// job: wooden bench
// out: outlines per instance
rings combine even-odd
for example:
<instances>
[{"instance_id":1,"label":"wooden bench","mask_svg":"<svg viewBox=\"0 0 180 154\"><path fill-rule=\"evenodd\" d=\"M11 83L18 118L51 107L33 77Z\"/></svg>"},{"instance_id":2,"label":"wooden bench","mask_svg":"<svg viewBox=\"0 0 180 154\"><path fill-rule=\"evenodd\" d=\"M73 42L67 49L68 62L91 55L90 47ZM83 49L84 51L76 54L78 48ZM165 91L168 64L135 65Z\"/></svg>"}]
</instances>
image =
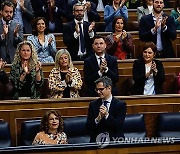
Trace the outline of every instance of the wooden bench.
<instances>
[{"instance_id":1,"label":"wooden bench","mask_svg":"<svg viewBox=\"0 0 180 154\"><path fill-rule=\"evenodd\" d=\"M137 58L142 54L144 42L141 42L139 38L139 32L137 31L131 31L130 34L132 35L134 47L134 52L133 54L134 58ZM64 48L66 48L65 44L63 42L63 34L61 33L54 33L56 40L56 45L58 50ZM175 40L172 42L173 46L176 56L176 57L180 57L180 53L179 55L180 50L177 47L178 44L180 44L180 30L177 31L177 36L176 40ZM106 36L111 33L109 32L97 32L97 34L101 35ZM29 34L24 34L24 39L26 39Z\"/></svg>"},{"instance_id":2,"label":"wooden bench","mask_svg":"<svg viewBox=\"0 0 180 154\"><path fill-rule=\"evenodd\" d=\"M23 100L8 100L0 101L0 112L1 118L8 122L10 125L11 134L13 142L13 146L20 144L20 138L21 124L24 120L31 119L37 119L41 118L43 114L47 111L51 109L55 109L59 111L63 117L74 116L87 115L88 107L90 101L97 98L93 98L84 97L80 98L68 99L70 98L62 99L45 99ZM180 112L180 95L176 94L171 94L167 95L168 94L164 95L144 96L143 95L131 96L119 96L117 97L127 102L127 114L131 114L142 113L145 115L145 120L148 137L154 136L155 126L156 122L156 118L159 113L166 112Z\"/></svg>"}]
</instances>

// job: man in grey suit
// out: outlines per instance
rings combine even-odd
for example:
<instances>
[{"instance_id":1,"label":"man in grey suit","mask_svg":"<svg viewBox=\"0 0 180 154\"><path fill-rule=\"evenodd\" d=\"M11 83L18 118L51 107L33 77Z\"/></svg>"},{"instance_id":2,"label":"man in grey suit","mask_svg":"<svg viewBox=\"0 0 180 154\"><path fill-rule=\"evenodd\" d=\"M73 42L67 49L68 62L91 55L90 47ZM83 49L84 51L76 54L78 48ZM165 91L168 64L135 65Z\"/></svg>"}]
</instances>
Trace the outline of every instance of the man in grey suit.
<instances>
[{"instance_id":1,"label":"man in grey suit","mask_svg":"<svg viewBox=\"0 0 180 154\"><path fill-rule=\"evenodd\" d=\"M0 58L1 58L8 63L12 63L17 45L19 43L22 41L23 41L23 30L22 26L17 23L16 21L12 20L14 9L14 5L10 2L6 1L1 4L1 9L2 17L0 20Z\"/></svg>"}]
</instances>

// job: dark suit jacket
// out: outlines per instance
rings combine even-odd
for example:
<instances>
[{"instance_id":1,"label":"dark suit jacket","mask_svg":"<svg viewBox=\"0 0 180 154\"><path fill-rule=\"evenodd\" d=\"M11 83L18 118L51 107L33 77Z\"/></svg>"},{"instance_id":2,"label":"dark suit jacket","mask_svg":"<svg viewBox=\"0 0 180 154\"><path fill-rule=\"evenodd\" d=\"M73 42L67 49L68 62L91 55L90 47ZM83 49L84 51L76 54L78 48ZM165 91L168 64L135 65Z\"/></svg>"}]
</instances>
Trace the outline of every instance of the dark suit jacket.
<instances>
[{"instance_id":1,"label":"dark suit jacket","mask_svg":"<svg viewBox=\"0 0 180 154\"><path fill-rule=\"evenodd\" d=\"M124 121L126 113L126 103L117 98L114 98L113 96L113 98L110 105L109 111L109 115L107 119L103 118L98 124L95 123L95 119L98 115L100 106L102 105L102 100L100 99L95 100L91 102L90 103L88 111L87 121L86 124L86 128L89 130L90 134L90 142L95 142L96 140L97 135L104 132L108 132L110 137L110 140L113 140L112 137L124 137L123 128Z\"/></svg>"},{"instance_id":2,"label":"dark suit jacket","mask_svg":"<svg viewBox=\"0 0 180 154\"><path fill-rule=\"evenodd\" d=\"M31 34L32 32L31 21L32 21L34 17L34 13L31 2L30 0L25 0L24 3L24 5L26 9L23 13L22 11L22 17L24 29L24 33L26 33Z\"/></svg>"},{"instance_id":3,"label":"dark suit jacket","mask_svg":"<svg viewBox=\"0 0 180 154\"><path fill-rule=\"evenodd\" d=\"M55 25L55 30L52 32L60 33L60 32L62 33L63 24L62 19L62 17L66 17L66 10L65 6L66 4L66 0L55 0L55 5L58 9L56 13L55 9L52 13L53 13L53 17ZM47 7L47 0L30 0L32 1L32 5L34 10L34 13L36 17L45 17L48 23L49 23L49 11ZM43 6L44 8L46 10L43 10Z\"/></svg>"},{"instance_id":4,"label":"dark suit jacket","mask_svg":"<svg viewBox=\"0 0 180 154\"><path fill-rule=\"evenodd\" d=\"M96 58L95 55L96 54L94 54L86 59L85 58L84 65L84 81L87 87L87 96L97 96L96 92L95 91L95 85L94 81L98 79L100 77L98 73L99 69L98 63ZM118 68L117 59L114 57L107 54L105 54L105 58L107 62L108 70L109 68L108 72L103 74L103 76L107 76L111 79L113 83L112 92L113 95L117 95L118 94L116 86L116 82L118 82L119 77L118 72Z\"/></svg>"},{"instance_id":5,"label":"dark suit jacket","mask_svg":"<svg viewBox=\"0 0 180 154\"><path fill-rule=\"evenodd\" d=\"M134 61L133 70L133 78L135 82L133 89L133 94L142 95L143 95L145 82L147 79L145 75L145 63L143 59L139 59ZM163 87L162 87L165 80L165 76L164 69L162 62L157 60L154 60L156 64L157 69L158 71L156 76L153 75L154 79L155 92L156 94L160 94L163 93Z\"/></svg>"},{"instance_id":6,"label":"dark suit jacket","mask_svg":"<svg viewBox=\"0 0 180 154\"><path fill-rule=\"evenodd\" d=\"M63 32L63 41L64 43L67 47L67 49L70 53L73 61L78 61L79 59L78 55L79 45L79 38L74 38L75 26L75 21L70 21L72 22L69 22L65 24L64 23ZM87 55L88 56L92 55L92 42L93 38L90 38L89 35L88 31L90 23L84 21L83 24L83 29L85 44Z\"/></svg>"},{"instance_id":7,"label":"dark suit jacket","mask_svg":"<svg viewBox=\"0 0 180 154\"><path fill-rule=\"evenodd\" d=\"M92 1L91 3L91 9L87 12L88 20L89 22L96 21L94 22L99 22L100 21L100 17L97 11L96 10L96 6ZM68 4L67 8L68 18L68 19L66 20L71 21L74 19L73 13L73 9L74 3L75 5L78 1L79 0L76 0L72 1L72 2Z\"/></svg>"},{"instance_id":8,"label":"dark suit jacket","mask_svg":"<svg viewBox=\"0 0 180 154\"><path fill-rule=\"evenodd\" d=\"M18 23L13 20L12 20L9 27L9 32L7 38L7 42L6 39L1 40L3 39L0 37L0 59L1 57L5 62L6 60L6 52L8 52L8 55L9 53L11 63L12 63L16 49L17 45L22 41L23 41L23 29L21 25L20 24L19 31L19 36L17 37L14 36L14 30L16 27ZM0 36L3 32L3 23L1 19L0 22Z\"/></svg>"},{"instance_id":9,"label":"dark suit jacket","mask_svg":"<svg viewBox=\"0 0 180 154\"><path fill-rule=\"evenodd\" d=\"M112 0L102 0L104 7L107 5L110 5L111 1ZM98 0L88 0L96 4L96 8L98 5Z\"/></svg>"},{"instance_id":10,"label":"dark suit jacket","mask_svg":"<svg viewBox=\"0 0 180 154\"><path fill-rule=\"evenodd\" d=\"M167 27L167 30L165 32L161 31L161 37L163 49L163 55L161 55L165 58L168 58L175 57L174 51L172 46L172 42L171 41L176 39L176 29L175 22L173 18L174 17L168 16L168 18L166 23ZM153 35L151 32L151 30L155 25L154 23L152 14L148 14L150 15L146 15L141 18L139 26L139 34L140 40L145 42L152 41L156 44L157 40L157 35ZM164 14L163 16L167 16L167 15Z\"/></svg>"}]
</instances>

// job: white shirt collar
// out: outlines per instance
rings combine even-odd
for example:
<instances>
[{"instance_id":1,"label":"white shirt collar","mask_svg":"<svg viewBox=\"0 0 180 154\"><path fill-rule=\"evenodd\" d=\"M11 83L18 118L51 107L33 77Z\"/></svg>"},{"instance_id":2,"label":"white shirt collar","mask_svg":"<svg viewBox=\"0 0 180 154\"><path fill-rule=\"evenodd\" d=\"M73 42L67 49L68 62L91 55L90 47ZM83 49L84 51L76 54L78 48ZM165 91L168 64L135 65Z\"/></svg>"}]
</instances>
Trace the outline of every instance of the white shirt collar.
<instances>
[{"instance_id":1,"label":"white shirt collar","mask_svg":"<svg viewBox=\"0 0 180 154\"><path fill-rule=\"evenodd\" d=\"M85 4L86 2L86 0L83 0L82 2L79 0L78 0L78 4L79 3Z\"/></svg>"},{"instance_id":2,"label":"white shirt collar","mask_svg":"<svg viewBox=\"0 0 180 154\"><path fill-rule=\"evenodd\" d=\"M82 25L83 21L84 20L79 21L75 19L74 20L77 25L80 21Z\"/></svg>"},{"instance_id":3,"label":"white shirt collar","mask_svg":"<svg viewBox=\"0 0 180 154\"><path fill-rule=\"evenodd\" d=\"M99 56L95 53L96 58L99 59L100 57L105 58L105 53L101 56Z\"/></svg>"},{"instance_id":4,"label":"white shirt collar","mask_svg":"<svg viewBox=\"0 0 180 154\"><path fill-rule=\"evenodd\" d=\"M112 93L109 98L107 100L103 100L103 102L106 101L109 103L111 103L112 99Z\"/></svg>"}]
</instances>

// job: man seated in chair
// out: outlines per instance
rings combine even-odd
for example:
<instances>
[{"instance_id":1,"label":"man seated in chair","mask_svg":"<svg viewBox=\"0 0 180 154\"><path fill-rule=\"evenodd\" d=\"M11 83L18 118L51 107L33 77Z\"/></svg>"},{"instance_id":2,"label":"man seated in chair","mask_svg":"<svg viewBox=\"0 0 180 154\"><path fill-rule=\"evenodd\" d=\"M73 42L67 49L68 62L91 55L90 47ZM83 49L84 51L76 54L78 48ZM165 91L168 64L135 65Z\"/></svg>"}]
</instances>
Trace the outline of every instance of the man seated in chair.
<instances>
[{"instance_id":1,"label":"man seated in chair","mask_svg":"<svg viewBox=\"0 0 180 154\"><path fill-rule=\"evenodd\" d=\"M112 91L112 80L106 76L103 76L95 81L96 87L96 91L100 98L91 102L89 106L87 119L86 126L88 130L90 133L90 142L101 141L100 136L104 134L109 135L105 137L107 137L112 141L116 139L118 138L116 137L124 137L123 128L124 121L126 113L126 103L112 96L111 89Z\"/></svg>"}]
</instances>

